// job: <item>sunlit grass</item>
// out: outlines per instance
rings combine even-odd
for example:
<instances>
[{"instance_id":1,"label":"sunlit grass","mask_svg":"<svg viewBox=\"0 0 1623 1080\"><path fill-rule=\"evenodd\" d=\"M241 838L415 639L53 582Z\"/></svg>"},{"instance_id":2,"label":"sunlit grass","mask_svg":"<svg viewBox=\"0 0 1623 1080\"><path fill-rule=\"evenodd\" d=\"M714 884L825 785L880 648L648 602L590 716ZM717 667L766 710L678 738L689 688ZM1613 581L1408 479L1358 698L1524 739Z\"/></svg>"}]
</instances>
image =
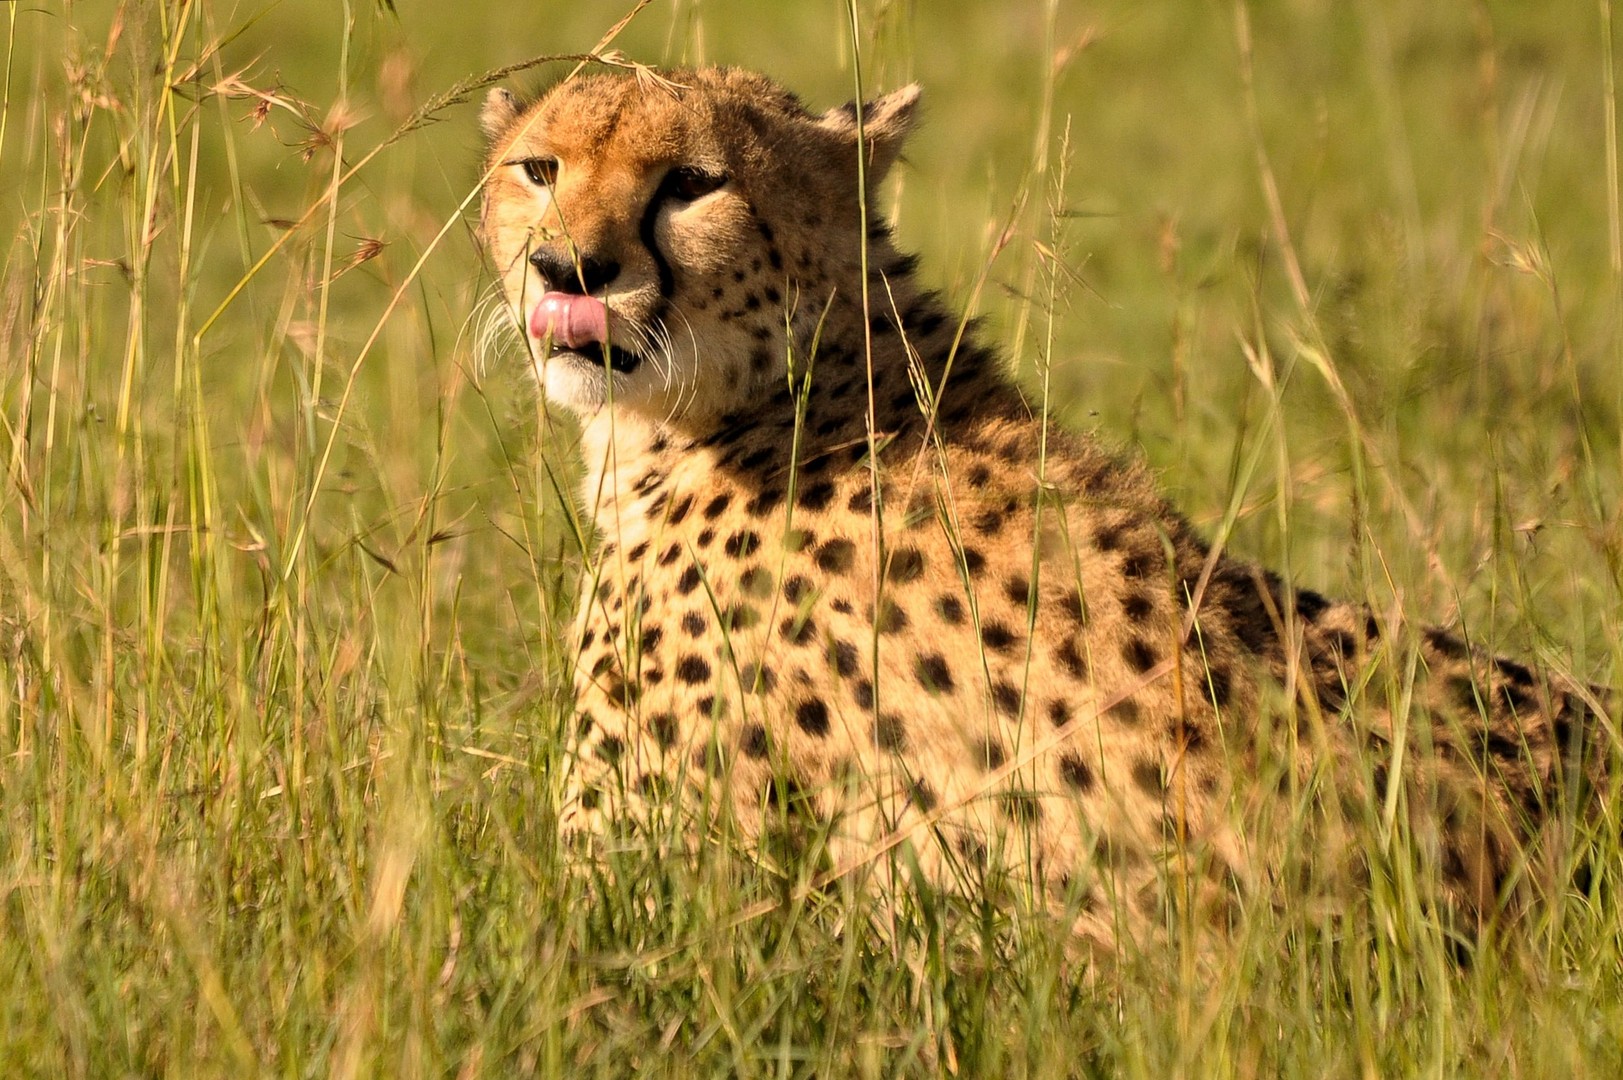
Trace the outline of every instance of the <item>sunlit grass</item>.
<instances>
[{"instance_id":1,"label":"sunlit grass","mask_svg":"<svg viewBox=\"0 0 1623 1080\"><path fill-rule=\"evenodd\" d=\"M1377 869L1366 897L1334 914L1293 896L1243 912L1230 936L1091 961L1031 905L867 888L866 867L809 890L815 868L761 861L723 837L688 856L679 829L658 823L581 874L551 822L563 774L573 585L584 564L568 421L545 414L514 358L481 355L476 311L490 284L467 227L480 149L471 107L448 103L421 127L412 118L474 72L595 44L621 13L463 2L452 12L290 0L280 5L8 5L0 150L0 456L0 978L0 1065L8 1075L482 1075L656 1072L809 1075L1617 1075L1623 1071L1623 858L1616 810L1593 825L1590 881L1461 964L1406 836L1370 805L1360 843ZM1608 11L1296 4L1288 11L1104 3L1084 11L958 3L859 9L867 82L924 81L926 118L895 190L904 244L924 249L926 279L992 318L1030 391L1062 422L1141 449L1205 532L1317 589L1365 600L1394 626L1463 620L1473 639L1600 683L1623 684L1623 299ZM839 6L786 6L776 22L731 1L651 5L614 44L639 60L726 60L766 69L822 105L849 96L851 44ZM1406 675L1396 661L1368 692L1401 701Z\"/></svg>"}]
</instances>

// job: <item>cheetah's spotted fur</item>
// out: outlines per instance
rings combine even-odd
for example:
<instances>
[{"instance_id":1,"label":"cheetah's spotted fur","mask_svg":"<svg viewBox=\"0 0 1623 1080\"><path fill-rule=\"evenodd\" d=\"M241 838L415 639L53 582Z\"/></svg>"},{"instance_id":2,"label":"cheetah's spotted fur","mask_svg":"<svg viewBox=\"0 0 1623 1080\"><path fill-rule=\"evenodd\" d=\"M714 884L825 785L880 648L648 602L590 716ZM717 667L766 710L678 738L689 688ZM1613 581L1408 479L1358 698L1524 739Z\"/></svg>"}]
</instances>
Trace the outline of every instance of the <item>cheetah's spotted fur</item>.
<instances>
[{"instance_id":1,"label":"cheetah's spotted fur","mask_svg":"<svg viewBox=\"0 0 1623 1080\"><path fill-rule=\"evenodd\" d=\"M1267 841L1236 828L1311 783L1341 801L1401 786L1414 819L1431 823L1435 858L1449 892L1471 910L1492 904L1545 819L1570 757L1586 754L1593 698L1433 630L1420 634L1422 708L1436 752L1388 777L1392 720L1376 700L1347 707L1365 668L1392 649L1394 632L1357 605L1332 602L1210 548L1162 498L1144 469L1034 417L994 354L913 279L913 265L860 200L859 160L869 193L896 157L918 94L908 88L864 107L860 158L855 107L814 115L769 79L735 70L706 70L570 79L528 108L497 90L483 115L492 146L481 231L522 326L544 290L605 299L612 374L599 345L553 350L530 336L545 393L581 414L587 470L583 496L603 541L581 595L575 776L566 818L575 825L630 816L650 790L680 785L713 791L750 836L793 813L824 822L836 863L904 833L926 874L959 881L993 861L1025 866L1101 941L1158 912L1169 851L1197 849L1211 895L1267 877ZM1268 715L1297 717L1297 725L1258 725Z\"/></svg>"}]
</instances>

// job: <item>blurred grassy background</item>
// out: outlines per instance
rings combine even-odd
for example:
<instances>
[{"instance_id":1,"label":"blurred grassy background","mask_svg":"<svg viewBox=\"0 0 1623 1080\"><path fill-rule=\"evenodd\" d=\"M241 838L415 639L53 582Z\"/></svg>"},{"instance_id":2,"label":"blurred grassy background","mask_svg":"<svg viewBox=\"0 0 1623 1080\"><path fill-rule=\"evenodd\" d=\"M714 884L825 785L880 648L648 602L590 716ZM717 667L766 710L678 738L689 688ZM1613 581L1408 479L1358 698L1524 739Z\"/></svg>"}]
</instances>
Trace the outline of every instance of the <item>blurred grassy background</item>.
<instances>
[{"instance_id":1,"label":"blurred grassy background","mask_svg":"<svg viewBox=\"0 0 1623 1080\"><path fill-rule=\"evenodd\" d=\"M1379 959L1368 983L1335 958L1247 938L1215 983L1157 966L1102 990L1067 983L1062 948L1017 934L1018 959L999 966L933 942L916 964L886 959L900 944L790 911L728 931L727 917L776 887L770 873L726 860L690 871L644 855L583 891L562 877L548 825L566 683L560 642L581 544L559 497L571 476L569 422L545 416L515 357L479 355L473 312L490 284L469 229L480 151L474 103L449 104L391 143L391 134L467 76L535 55L589 50L631 5L292 1L119 3L5 4L6 80L0 143L0 447L7 471L0 501L0 896L0 1059L17 1075L490 1074L527 1070L920 1071L1240 1075L1477 1071L1510 1060L1527 1073L1613 1075L1622 1038L1614 903L1590 911L1592 934L1551 931L1530 952L1568 973L1560 986L1493 967L1443 971L1376 915L1348 947ZM855 5L864 84L923 83L927 110L893 192L903 243L924 253L924 277L965 303L990 265L982 304L1033 389L1047 369L1058 413L1148 456L1183 507L1209 530L1237 508L1233 546L1310 584L1432 622L1464 617L1472 635L1601 681L1623 682L1623 299L1607 4L1329 2L873 2ZM650 3L612 44L643 62L729 62L769 71L818 107L849 99L856 83L850 15L840 3ZM508 80L522 90L562 74L556 64Z\"/></svg>"}]
</instances>

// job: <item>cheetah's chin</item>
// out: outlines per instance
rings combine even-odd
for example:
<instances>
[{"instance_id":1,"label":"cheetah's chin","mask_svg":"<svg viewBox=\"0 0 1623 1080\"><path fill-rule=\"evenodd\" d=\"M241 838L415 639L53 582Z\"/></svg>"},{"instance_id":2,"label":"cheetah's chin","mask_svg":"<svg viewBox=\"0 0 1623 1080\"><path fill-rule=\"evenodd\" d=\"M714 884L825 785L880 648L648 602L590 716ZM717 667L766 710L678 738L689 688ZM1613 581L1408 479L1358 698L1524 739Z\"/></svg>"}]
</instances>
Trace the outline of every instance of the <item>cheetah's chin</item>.
<instances>
[{"instance_id":1,"label":"cheetah's chin","mask_svg":"<svg viewBox=\"0 0 1623 1080\"><path fill-rule=\"evenodd\" d=\"M612 344L603 343L586 346L578 349L565 349L554 347L552 353L553 359L566 358L622 374L631 374L641 366L644 358L639 354Z\"/></svg>"}]
</instances>

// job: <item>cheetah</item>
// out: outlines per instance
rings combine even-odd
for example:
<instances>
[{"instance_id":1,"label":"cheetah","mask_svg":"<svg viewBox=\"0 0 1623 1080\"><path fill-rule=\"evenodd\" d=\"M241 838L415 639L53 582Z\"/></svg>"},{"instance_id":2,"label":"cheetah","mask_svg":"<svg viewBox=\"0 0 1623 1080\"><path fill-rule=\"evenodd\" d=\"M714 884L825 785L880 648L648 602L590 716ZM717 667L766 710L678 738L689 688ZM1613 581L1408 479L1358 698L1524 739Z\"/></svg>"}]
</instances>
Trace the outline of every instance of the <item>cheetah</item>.
<instances>
[{"instance_id":1,"label":"cheetah","mask_svg":"<svg viewBox=\"0 0 1623 1080\"><path fill-rule=\"evenodd\" d=\"M1319 805L1315 857L1333 866L1358 805L1402 804L1451 906L1490 915L1529 880L1538 839L1573 790L1590 790L1614 748L1616 710L1588 688L1479 651L1443 629L1415 630L1291 584L1206 542L1162 496L1147 468L1090 438L1051 427L1033 411L977 328L924 288L873 202L917 114L917 86L816 114L768 77L735 69L652 70L571 77L527 106L505 89L491 91L481 115L489 146L479 232L546 398L578 414L585 467L581 498L601 542L580 588L571 772L562 826L589 835L635 818L661 793L687 793L696 833L725 824L752 842L796 834L839 871L871 865L905 846L909 871L938 883L1020 881L1091 940L1110 943L1164 923L1176 863L1196 910L1218 918L1277 874L1283 806ZM1369 670L1418 657L1412 732L1367 685Z\"/></svg>"}]
</instances>

